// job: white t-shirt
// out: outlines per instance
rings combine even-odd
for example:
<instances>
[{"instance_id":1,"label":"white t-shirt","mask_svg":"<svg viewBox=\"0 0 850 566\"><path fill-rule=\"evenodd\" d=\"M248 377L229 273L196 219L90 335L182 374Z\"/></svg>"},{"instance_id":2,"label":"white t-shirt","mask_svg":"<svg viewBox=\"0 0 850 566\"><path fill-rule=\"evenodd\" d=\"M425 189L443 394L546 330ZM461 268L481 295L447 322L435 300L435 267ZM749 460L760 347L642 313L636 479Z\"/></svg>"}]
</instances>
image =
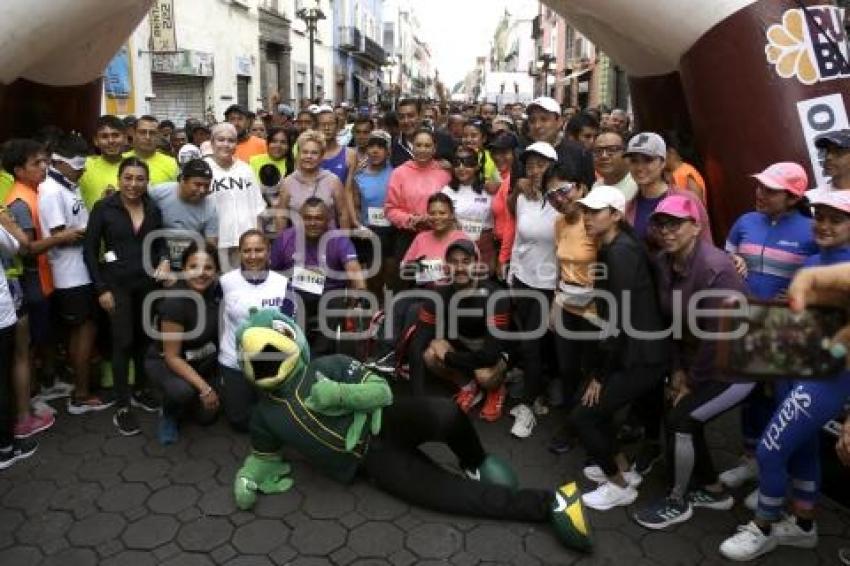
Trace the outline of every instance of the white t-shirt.
<instances>
[{"instance_id":1,"label":"white t-shirt","mask_svg":"<svg viewBox=\"0 0 850 566\"><path fill-rule=\"evenodd\" d=\"M517 200L516 210L517 214L516 233L512 251L510 268L512 277L516 277L524 284L539 289L555 289L559 274L559 265L556 255L555 230L555 222L559 214L547 201L531 201L521 194Z\"/></svg>"},{"instance_id":2,"label":"white t-shirt","mask_svg":"<svg viewBox=\"0 0 850 566\"><path fill-rule=\"evenodd\" d=\"M258 215L267 209L260 186L255 181L253 172L248 164L237 159L229 169L223 169L211 158L205 158L213 170L213 180L210 188L211 192L208 197L215 204L218 215L218 248L228 248L237 246L239 238L246 230L258 228Z\"/></svg>"},{"instance_id":3,"label":"white t-shirt","mask_svg":"<svg viewBox=\"0 0 850 566\"><path fill-rule=\"evenodd\" d=\"M219 278L223 294L223 320L221 326L218 362L223 366L234 369L239 369L235 340L236 332L241 324L246 320L252 307L260 309L267 308L279 308L285 305L288 282L286 276L270 271L266 279L261 283L255 284L248 281L243 277L241 268L227 273Z\"/></svg>"},{"instance_id":4,"label":"white t-shirt","mask_svg":"<svg viewBox=\"0 0 850 566\"><path fill-rule=\"evenodd\" d=\"M0 329L5 329L15 324L17 320L14 303L5 274L5 270L0 267ZM17 253L19 245L18 241L2 227L0 227L0 252L5 256L12 256ZM10 363L7 359L1 363Z\"/></svg>"},{"instance_id":5,"label":"white t-shirt","mask_svg":"<svg viewBox=\"0 0 850 566\"><path fill-rule=\"evenodd\" d=\"M80 189L75 185L65 186L50 175L38 188L38 202L40 229L45 237L62 225L68 229L85 228L89 218L89 213L83 201ZM90 284L91 279L84 260L82 243L70 246L54 246L46 252L51 269L55 288L60 289L67 289Z\"/></svg>"},{"instance_id":6,"label":"white t-shirt","mask_svg":"<svg viewBox=\"0 0 850 566\"><path fill-rule=\"evenodd\" d=\"M454 205L455 215L462 231L473 241L478 241L482 231L492 229L493 225L492 202L492 196L485 191L478 193L470 186L459 186L457 191L448 186L444 187L441 192L449 196Z\"/></svg>"},{"instance_id":7,"label":"white t-shirt","mask_svg":"<svg viewBox=\"0 0 850 566\"><path fill-rule=\"evenodd\" d=\"M634 199L638 191L638 187L630 172L627 172L625 176L616 184L612 185L623 193L627 202L629 202ZM600 180L594 183L593 187L605 185L604 180Z\"/></svg>"}]
</instances>

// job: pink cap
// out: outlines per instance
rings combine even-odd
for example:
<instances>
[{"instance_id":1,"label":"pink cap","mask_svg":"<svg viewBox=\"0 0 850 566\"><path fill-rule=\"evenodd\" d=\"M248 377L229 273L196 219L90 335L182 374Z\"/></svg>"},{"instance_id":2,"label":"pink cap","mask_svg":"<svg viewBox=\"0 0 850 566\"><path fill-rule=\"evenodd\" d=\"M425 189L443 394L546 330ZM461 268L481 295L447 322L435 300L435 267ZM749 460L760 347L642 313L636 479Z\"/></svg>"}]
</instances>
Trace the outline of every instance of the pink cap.
<instances>
[{"instance_id":1,"label":"pink cap","mask_svg":"<svg viewBox=\"0 0 850 566\"><path fill-rule=\"evenodd\" d=\"M694 200L682 195L672 195L663 199L656 207L651 216L662 214L682 219L690 219L696 222L700 221L701 215L696 203Z\"/></svg>"},{"instance_id":2,"label":"pink cap","mask_svg":"<svg viewBox=\"0 0 850 566\"><path fill-rule=\"evenodd\" d=\"M784 190L789 192L796 196L803 196L808 187L808 177L804 168L799 164L792 162L782 162L771 165L760 173L751 176L755 178L763 185L768 188L776 190Z\"/></svg>"},{"instance_id":3,"label":"pink cap","mask_svg":"<svg viewBox=\"0 0 850 566\"><path fill-rule=\"evenodd\" d=\"M850 190L830 190L820 192L812 196L810 199L812 206L816 206L821 205L830 207L841 211L850 215Z\"/></svg>"}]
</instances>

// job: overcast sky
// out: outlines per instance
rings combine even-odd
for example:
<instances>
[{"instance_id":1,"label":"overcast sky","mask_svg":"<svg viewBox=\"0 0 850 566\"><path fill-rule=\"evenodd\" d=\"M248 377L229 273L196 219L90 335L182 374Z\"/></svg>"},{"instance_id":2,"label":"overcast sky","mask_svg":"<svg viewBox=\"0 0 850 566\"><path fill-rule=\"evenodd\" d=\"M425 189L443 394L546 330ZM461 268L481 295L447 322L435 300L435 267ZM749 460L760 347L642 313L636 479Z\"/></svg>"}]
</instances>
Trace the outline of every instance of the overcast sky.
<instances>
[{"instance_id":1,"label":"overcast sky","mask_svg":"<svg viewBox=\"0 0 850 566\"><path fill-rule=\"evenodd\" d=\"M420 21L424 38L431 47L434 67L439 70L441 81L450 89L474 67L475 57L489 54L489 45L496 27L503 14L506 7L512 15L521 14L531 17L535 14L538 4L536 0L430 0L415 4L415 11Z\"/></svg>"}]
</instances>

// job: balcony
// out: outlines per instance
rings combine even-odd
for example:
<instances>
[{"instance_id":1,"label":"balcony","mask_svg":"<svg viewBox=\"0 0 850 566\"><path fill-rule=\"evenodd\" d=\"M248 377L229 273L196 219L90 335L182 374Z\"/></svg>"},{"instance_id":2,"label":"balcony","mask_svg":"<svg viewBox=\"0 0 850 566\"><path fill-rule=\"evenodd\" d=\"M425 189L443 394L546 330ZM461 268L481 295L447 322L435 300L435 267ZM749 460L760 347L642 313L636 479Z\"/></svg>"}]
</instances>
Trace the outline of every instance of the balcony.
<instances>
[{"instance_id":1,"label":"balcony","mask_svg":"<svg viewBox=\"0 0 850 566\"><path fill-rule=\"evenodd\" d=\"M362 54L377 65L383 65L386 60L384 49L375 41L368 37L364 37L364 47L362 51Z\"/></svg>"},{"instance_id":2,"label":"balcony","mask_svg":"<svg viewBox=\"0 0 850 566\"><path fill-rule=\"evenodd\" d=\"M363 48L363 37L359 29L355 27L339 27L339 49L345 51L361 51Z\"/></svg>"}]
</instances>

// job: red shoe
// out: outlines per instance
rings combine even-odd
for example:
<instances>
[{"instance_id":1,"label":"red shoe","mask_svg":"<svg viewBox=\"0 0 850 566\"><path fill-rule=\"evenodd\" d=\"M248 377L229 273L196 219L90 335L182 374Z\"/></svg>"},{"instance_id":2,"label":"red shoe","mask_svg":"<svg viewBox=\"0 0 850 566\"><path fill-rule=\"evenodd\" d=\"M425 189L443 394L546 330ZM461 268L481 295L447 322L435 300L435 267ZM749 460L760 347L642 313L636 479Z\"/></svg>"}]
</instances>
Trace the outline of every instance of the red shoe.
<instances>
[{"instance_id":1,"label":"red shoe","mask_svg":"<svg viewBox=\"0 0 850 566\"><path fill-rule=\"evenodd\" d=\"M475 382L462 387L454 397L455 401L463 412L467 413L484 398L483 393Z\"/></svg>"},{"instance_id":2,"label":"red shoe","mask_svg":"<svg viewBox=\"0 0 850 566\"><path fill-rule=\"evenodd\" d=\"M480 412L480 417L484 420L491 422L497 421L502 416L504 403L506 396L506 387L503 385L494 390L488 391L486 397L483 407Z\"/></svg>"},{"instance_id":3,"label":"red shoe","mask_svg":"<svg viewBox=\"0 0 850 566\"><path fill-rule=\"evenodd\" d=\"M46 413L42 414L31 414L19 421L14 426L14 435L16 439L24 439L46 430L53 426L55 422L55 418L52 413Z\"/></svg>"}]
</instances>

